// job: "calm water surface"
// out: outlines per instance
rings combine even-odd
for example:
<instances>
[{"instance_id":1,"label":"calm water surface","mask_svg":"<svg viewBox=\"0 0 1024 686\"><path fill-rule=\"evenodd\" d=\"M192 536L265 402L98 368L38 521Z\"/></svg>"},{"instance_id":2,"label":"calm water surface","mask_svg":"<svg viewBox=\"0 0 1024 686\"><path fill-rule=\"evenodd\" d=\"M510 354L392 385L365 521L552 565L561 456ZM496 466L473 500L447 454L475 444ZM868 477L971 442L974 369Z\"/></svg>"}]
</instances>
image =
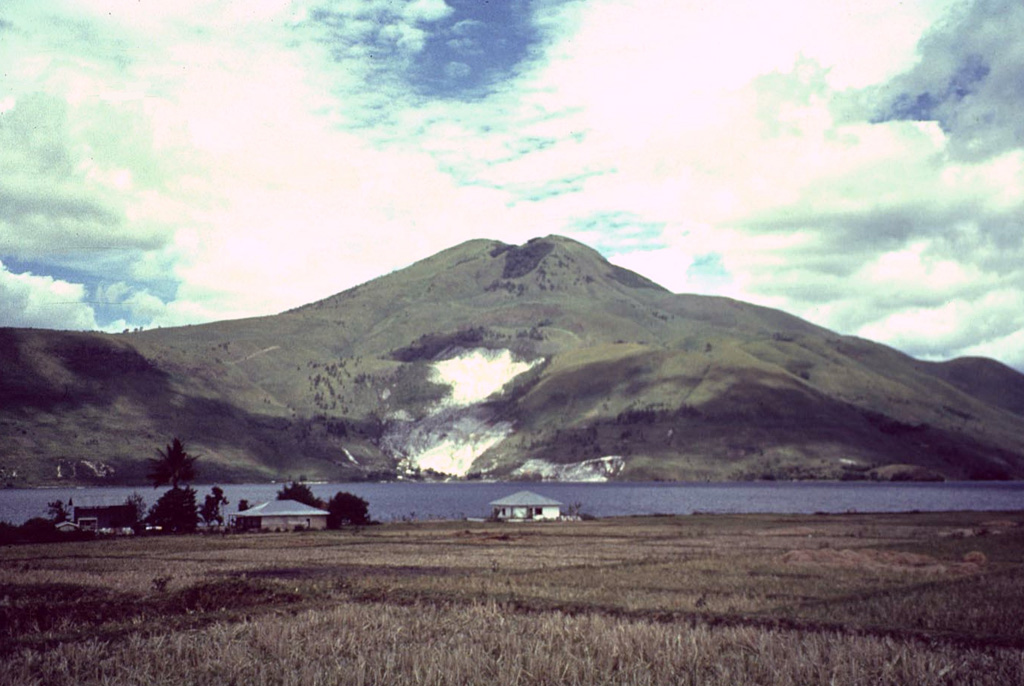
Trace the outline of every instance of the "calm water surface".
<instances>
[{"instance_id":1,"label":"calm water surface","mask_svg":"<svg viewBox=\"0 0 1024 686\"><path fill-rule=\"evenodd\" d=\"M311 485L313 492L325 501L339 491L349 491L370 502L370 516L377 521L447 519L488 516L489 502L521 490L529 490L568 504L581 503L583 512L600 517L653 514L732 513L814 513L982 510L1024 510L1024 482L865 483L797 482L715 483L347 483ZM45 516L47 502L59 499L81 506L122 503L133 491L141 494L150 507L164 491L143 487L101 487L18 490L0 490L0 519L17 525L35 516ZM247 499L251 506L275 498L281 484L222 485L230 503L228 511L235 512L239 499ZM200 505L211 486L196 485Z\"/></svg>"}]
</instances>

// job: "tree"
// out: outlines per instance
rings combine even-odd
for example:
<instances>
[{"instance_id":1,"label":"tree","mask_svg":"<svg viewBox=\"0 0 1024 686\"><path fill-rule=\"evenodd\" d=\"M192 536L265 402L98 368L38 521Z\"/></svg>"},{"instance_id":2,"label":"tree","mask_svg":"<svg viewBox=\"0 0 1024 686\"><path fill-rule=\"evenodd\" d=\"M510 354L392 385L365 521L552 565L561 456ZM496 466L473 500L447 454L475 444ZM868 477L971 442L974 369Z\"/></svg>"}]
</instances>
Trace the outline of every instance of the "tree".
<instances>
[{"instance_id":1,"label":"tree","mask_svg":"<svg viewBox=\"0 0 1024 686\"><path fill-rule=\"evenodd\" d=\"M218 486L213 486L210 493L205 498L204 504L200 510L200 515L205 523L209 525L216 523L223 526L224 520L222 512L222 506L230 504L228 500L224 495L223 490Z\"/></svg>"},{"instance_id":2,"label":"tree","mask_svg":"<svg viewBox=\"0 0 1024 686\"><path fill-rule=\"evenodd\" d=\"M164 532L181 533L195 533L199 520L196 499L196 491L190 487L184 488L172 488L164 493L150 511L147 520L150 525L160 527Z\"/></svg>"},{"instance_id":3,"label":"tree","mask_svg":"<svg viewBox=\"0 0 1024 686\"><path fill-rule=\"evenodd\" d=\"M147 520L149 524L176 533L187 533L194 532L198 524L198 516L196 500L196 491L188 486L181 488L179 484L193 481L197 474L194 464L198 457L187 454L179 438L175 437L165 451L157 450L160 459L150 459L150 467L148 475L155 488L169 484L172 488L164 493L150 511Z\"/></svg>"},{"instance_id":4,"label":"tree","mask_svg":"<svg viewBox=\"0 0 1024 686\"><path fill-rule=\"evenodd\" d=\"M170 484L173 489L178 489L179 483L189 483L197 477L194 463L199 456L190 456L185 450L180 440L176 436L164 451L157 449L158 459L151 459L148 477L154 484L154 488Z\"/></svg>"},{"instance_id":5,"label":"tree","mask_svg":"<svg viewBox=\"0 0 1024 686\"><path fill-rule=\"evenodd\" d=\"M343 524L360 525L369 524L368 509L368 502L353 494L346 492L339 492L331 498L327 506L328 513L327 526L332 529L340 528Z\"/></svg>"},{"instance_id":6,"label":"tree","mask_svg":"<svg viewBox=\"0 0 1024 686\"><path fill-rule=\"evenodd\" d=\"M136 533L140 533L146 518L146 505L145 500L142 495L137 492L133 492L132 494L126 497L124 505L132 508L132 521L129 525Z\"/></svg>"},{"instance_id":7,"label":"tree","mask_svg":"<svg viewBox=\"0 0 1024 686\"><path fill-rule=\"evenodd\" d=\"M56 524L70 520L70 514L71 500L66 504L60 499L47 503L48 513L53 523Z\"/></svg>"},{"instance_id":8,"label":"tree","mask_svg":"<svg viewBox=\"0 0 1024 686\"><path fill-rule=\"evenodd\" d=\"M292 500L317 508L324 508L325 505L323 501L315 496L308 485L293 481L277 493L277 500Z\"/></svg>"}]
</instances>

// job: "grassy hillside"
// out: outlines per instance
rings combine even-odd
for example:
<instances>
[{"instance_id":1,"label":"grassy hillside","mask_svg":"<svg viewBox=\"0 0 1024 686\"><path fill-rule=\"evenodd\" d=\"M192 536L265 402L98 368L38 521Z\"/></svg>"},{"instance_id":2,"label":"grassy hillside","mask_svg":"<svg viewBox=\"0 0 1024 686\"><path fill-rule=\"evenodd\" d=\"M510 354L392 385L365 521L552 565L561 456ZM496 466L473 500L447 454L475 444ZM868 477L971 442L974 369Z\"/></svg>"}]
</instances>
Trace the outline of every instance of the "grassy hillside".
<instances>
[{"instance_id":1,"label":"grassy hillside","mask_svg":"<svg viewBox=\"0 0 1024 686\"><path fill-rule=\"evenodd\" d=\"M673 294L638 275L610 264L591 248L555 235L516 247L482 239L456 246L404 269L302 308L274 316L120 335L0 329L0 478L14 486L53 483L133 483L143 480L143 461L174 435L200 456L204 479L225 481L298 478L343 480L415 477L420 464L445 464L438 451L469 455L469 476L528 479L604 457L617 466L601 474L621 479L877 478L1024 478L1024 376L989 359L923 363L876 343L835 334L785 313L722 298ZM464 408L452 406L450 387L436 376L438 361L465 361L467 371L481 351L510 351L513 359L533 367L486 400Z\"/></svg>"}]
</instances>

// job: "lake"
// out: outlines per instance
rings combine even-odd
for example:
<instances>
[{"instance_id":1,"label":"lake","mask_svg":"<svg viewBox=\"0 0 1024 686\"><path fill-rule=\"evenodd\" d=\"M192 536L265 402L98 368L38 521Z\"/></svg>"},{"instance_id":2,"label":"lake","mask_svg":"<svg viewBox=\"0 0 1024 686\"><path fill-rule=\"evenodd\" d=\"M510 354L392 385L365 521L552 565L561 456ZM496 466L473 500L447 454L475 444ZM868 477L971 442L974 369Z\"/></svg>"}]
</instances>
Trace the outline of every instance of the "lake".
<instances>
[{"instance_id":1,"label":"lake","mask_svg":"<svg viewBox=\"0 0 1024 686\"><path fill-rule=\"evenodd\" d=\"M685 483L575 483L553 482L525 483L463 482L455 483L359 483L311 484L312 491L325 501L339 491L348 491L367 500L372 518L379 521L453 519L488 516L490 502L520 490L529 490L569 505L580 502L582 512L599 517L657 514L728 513L814 513L994 510L1024 510L1024 482L951 482L929 483L815 482ZM150 507L164 491L145 487L99 487L91 488L0 489L0 520L17 525L35 516L46 516L47 503L58 499L81 506L123 503L127 496L138 491ZM242 484L221 486L230 501L229 512L236 511L238 500L247 499L251 506L274 498L282 484ZM200 505L211 488L207 485L195 485Z\"/></svg>"}]
</instances>

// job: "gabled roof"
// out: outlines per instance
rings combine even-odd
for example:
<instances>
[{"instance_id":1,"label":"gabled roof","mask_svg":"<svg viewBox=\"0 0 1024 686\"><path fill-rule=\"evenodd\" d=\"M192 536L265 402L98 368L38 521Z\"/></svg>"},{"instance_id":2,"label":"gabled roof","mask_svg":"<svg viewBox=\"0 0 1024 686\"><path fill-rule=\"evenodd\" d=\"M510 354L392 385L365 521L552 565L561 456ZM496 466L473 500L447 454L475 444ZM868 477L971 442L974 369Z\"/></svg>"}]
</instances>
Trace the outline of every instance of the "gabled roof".
<instances>
[{"instance_id":1,"label":"gabled roof","mask_svg":"<svg viewBox=\"0 0 1024 686\"><path fill-rule=\"evenodd\" d=\"M300 516L329 515L327 511L312 507L294 500L273 500L250 508L237 513L237 516L245 517L252 516Z\"/></svg>"},{"instance_id":2,"label":"gabled roof","mask_svg":"<svg viewBox=\"0 0 1024 686\"><path fill-rule=\"evenodd\" d=\"M506 507L511 506L561 506L561 502L545 497L529 491L521 491L508 496L491 502L490 505L495 506L502 506Z\"/></svg>"},{"instance_id":3,"label":"gabled roof","mask_svg":"<svg viewBox=\"0 0 1024 686\"><path fill-rule=\"evenodd\" d=\"M84 505L74 505L73 507L76 513L94 513L98 512L111 513L130 509L134 512L134 505L123 503L118 504Z\"/></svg>"}]
</instances>

